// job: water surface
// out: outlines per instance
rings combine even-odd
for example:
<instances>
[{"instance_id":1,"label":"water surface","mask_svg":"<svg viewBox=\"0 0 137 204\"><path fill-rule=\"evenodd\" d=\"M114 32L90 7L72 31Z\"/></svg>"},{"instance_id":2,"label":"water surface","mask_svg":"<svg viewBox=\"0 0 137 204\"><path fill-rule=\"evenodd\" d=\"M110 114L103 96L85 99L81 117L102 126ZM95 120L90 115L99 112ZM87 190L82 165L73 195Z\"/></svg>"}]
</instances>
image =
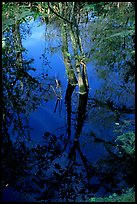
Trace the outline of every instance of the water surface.
<instances>
[{"instance_id":1,"label":"water surface","mask_svg":"<svg viewBox=\"0 0 137 204\"><path fill-rule=\"evenodd\" d=\"M20 159L27 162L21 162L21 164L15 163L17 170L14 186L11 181L10 186L5 187L3 195L5 201L13 201L15 194L18 201L65 201L86 201L93 196L105 196L115 192L117 193L121 192L121 188L126 189L133 184L132 174L127 167L126 155L119 156L119 150L115 142L116 137L123 132L134 131L134 83L129 83L128 86L132 91L128 93L127 88L120 88L123 83L120 73L112 71L108 72L104 78L99 75L98 68L103 72L108 67L97 67L95 63L91 62L87 62L87 68L89 84L89 93L85 96L79 95L78 86L74 88L68 86L68 80L61 50L61 39L57 30L51 27L47 28L44 24L38 27L39 21L32 22L31 35L22 40L23 45L27 50L27 54L24 54L24 58L30 59L34 59L32 66L35 67L36 71L28 71L32 77L36 77L40 83L41 89L35 88L33 92L29 86L31 97L34 93L36 99L27 97L29 101L25 107L27 111L29 102L31 106L34 102L34 109L27 114L29 127L32 127L29 131L31 141L23 140L30 150L25 147L21 147L18 153ZM12 141L16 141L19 134L17 130L13 135L12 129L10 132ZM61 85L60 92L56 87L55 79L60 81ZM49 39L44 35L51 32L56 37ZM51 47L57 47L56 51L51 54ZM125 111L121 107L126 107L129 111ZM24 168L22 174L19 168ZM113 106L109 99L113 99ZM61 92L61 98L57 98ZM129 176L131 179L131 184L129 181ZM37 103L37 98L40 101ZM21 118L24 117L22 113ZM18 193L14 190L17 189ZM16 152L16 146L14 150Z\"/></svg>"}]
</instances>

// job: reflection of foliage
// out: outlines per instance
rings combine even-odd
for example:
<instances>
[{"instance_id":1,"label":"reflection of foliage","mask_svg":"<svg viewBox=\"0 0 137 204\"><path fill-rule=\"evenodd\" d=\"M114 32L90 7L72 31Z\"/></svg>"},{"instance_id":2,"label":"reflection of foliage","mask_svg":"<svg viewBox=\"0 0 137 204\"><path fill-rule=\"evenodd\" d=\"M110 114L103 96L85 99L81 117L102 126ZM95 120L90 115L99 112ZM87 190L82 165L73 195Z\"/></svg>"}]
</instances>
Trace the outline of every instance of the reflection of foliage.
<instances>
[{"instance_id":1,"label":"reflection of foliage","mask_svg":"<svg viewBox=\"0 0 137 204\"><path fill-rule=\"evenodd\" d=\"M124 120L119 124L120 123L116 124L116 127L114 128L114 132L117 132L119 134L117 135L122 135L123 133L127 133L133 131L135 123L134 119L132 120Z\"/></svg>"},{"instance_id":2,"label":"reflection of foliage","mask_svg":"<svg viewBox=\"0 0 137 204\"><path fill-rule=\"evenodd\" d=\"M51 135L47 133L44 135L46 136L48 140L45 145L42 146L38 145L34 148L32 148L26 147L25 143L21 142L17 142L13 144L9 141L6 141L4 138L3 145L3 152L2 150L3 156L2 165L3 175L3 179L2 183L4 187L7 184L24 193L31 193L34 191L32 190L37 190L36 184L39 183L38 189L39 188L41 188L43 182L38 180L42 177L42 174L44 174L44 170L46 170L50 167L51 163L60 153L61 147L56 138L55 135ZM34 184L34 188L30 188L29 189L30 185L26 186L28 182L31 178L32 182L31 180L31 186L33 187Z\"/></svg>"},{"instance_id":3,"label":"reflection of foliage","mask_svg":"<svg viewBox=\"0 0 137 204\"><path fill-rule=\"evenodd\" d=\"M47 189L41 196L37 198L37 200L50 201L60 201L67 202L76 201L76 199L81 197L81 199L85 200L84 198L84 194L86 190L86 188L85 187L81 185L81 180L83 179L83 175L76 172L74 167L69 169L70 170L63 169L58 165L56 163L56 172L54 169L53 174L52 181L50 180L48 180L47 185Z\"/></svg>"},{"instance_id":4,"label":"reflection of foliage","mask_svg":"<svg viewBox=\"0 0 137 204\"><path fill-rule=\"evenodd\" d=\"M118 195L115 193L111 195L108 197L98 198L94 198L94 197L89 200L92 202L135 202L135 192L133 188L128 189L126 192L125 192L120 195Z\"/></svg>"},{"instance_id":5,"label":"reflection of foliage","mask_svg":"<svg viewBox=\"0 0 137 204\"><path fill-rule=\"evenodd\" d=\"M101 170L103 175L103 179L101 179L102 186L106 185L106 181L110 184L108 186L107 184L108 192L111 187L112 183L115 187L114 193L107 197L98 197L93 196L90 200L92 202L134 202L135 200L135 193L134 188L133 188L135 179L133 174L135 162L134 160L135 146L135 136L134 132L127 132L122 135L118 136L116 140L115 139L115 144L113 148L110 148L111 144L107 143L107 142L104 144L107 150L112 153L111 158L110 156L109 161L112 165L110 165L112 166L106 165L108 161L107 160L103 160L99 162L99 165L102 170ZM120 172L120 168L124 169L124 178L126 174L127 178L125 179L128 181L129 185L127 189L121 192L117 189L117 185L115 182L118 178L118 180L122 180L122 176ZM115 178L111 183L110 179L112 175L112 173L111 174L108 172L113 172L113 175ZM119 171L118 175L115 174L116 170L117 168ZM120 154L118 155L114 154L118 151ZM97 140L101 142L103 142L103 140L99 139ZM122 145L117 145L117 143L122 143ZM116 161L115 159L116 156Z\"/></svg>"},{"instance_id":6,"label":"reflection of foliage","mask_svg":"<svg viewBox=\"0 0 137 204\"><path fill-rule=\"evenodd\" d=\"M3 49L2 58L3 72L3 129L6 124L6 128L13 127L14 131L19 131L19 136L24 135L25 137L25 131L27 130L28 126L27 114L31 111L35 109L34 104L36 105L36 99L37 99L35 91L37 90L38 86L38 84L34 78L29 75L27 71L31 70L35 70L33 68L31 69L30 65L32 62L32 60L29 61L23 60L23 67L19 68L17 63L16 62L15 54L16 50L15 50L13 45L12 44L12 35L11 37L9 33L9 36L6 40L6 44L4 48ZM30 103L30 99L32 100L33 97L34 101ZM31 89L30 91L30 87L31 85Z\"/></svg>"},{"instance_id":7,"label":"reflection of foliage","mask_svg":"<svg viewBox=\"0 0 137 204\"><path fill-rule=\"evenodd\" d=\"M22 23L22 27L17 27L15 25L11 25L11 29L6 29L3 33L3 38L4 42L2 52L2 61L3 71L2 69L3 77L3 100L3 133L14 135L14 139L16 136L21 139L25 138L30 139L30 134L29 130L30 130L28 118L29 114L36 109L43 99L47 102L50 95L54 95L50 89L50 83L53 82L53 79L47 78L48 74L36 77L32 77L29 73L36 70L33 66L32 68L33 59L29 60L25 60L26 54L26 50L22 46L22 36L21 32L25 30L22 29L25 27ZM6 9L9 8L9 15L12 19L12 11L17 7L16 3L6 4L4 2L3 6L6 13ZM22 12L22 4L18 7L20 8L18 12ZM18 30L17 28L22 28ZM17 20L19 19L14 19ZM16 28L16 32L15 31Z\"/></svg>"},{"instance_id":8,"label":"reflection of foliage","mask_svg":"<svg viewBox=\"0 0 137 204\"><path fill-rule=\"evenodd\" d=\"M134 155L135 151L135 133L133 132L128 132L126 133L125 133L117 137L116 141L118 141L122 143L120 146L124 149L127 154Z\"/></svg>"},{"instance_id":9,"label":"reflection of foliage","mask_svg":"<svg viewBox=\"0 0 137 204\"><path fill-rule=\"evenodd\" d=\"M23 59L23 66L20 70L16 63L15 55L17 51L22 52L22 49L14 50L10 33L4 33L6 38L3 48L3 128L3 147L2 151L3 157L2 165L3 175L3 186L9 185L26 195L30 194L39 201L77 201L77 199L85 200L88 197L99 191L102 186L105 188L106 192L113 193L116 188L116 193L121 191L121 186L124 187L125 183L119 187L121 180L128 179L133 175L133 171L131 167L132 161L130 161L126 154L123 153L117 156L115 152L111 151L113 147L106 144L108 142L96 139L95 142L102 142L110 154L109 158L107 158L101 163L95 166L91 164L83 153L80 147L79 139L86 116L86 111L87 97L84 105L83 96L79 97L79 102L76 120L75 131L75 141L68 143L67 136L66 134L56 135L46 132L43 137L44 139L43 145L38 145L35 147L27 147L25 143L17 142L11 143L8 128L14 123L13 132L13 136L16 130L21 139L23 134L27 131L28 125L27 115L37 107L44 95L47 100L51 84L48 84L46 77L37 78L32 77L28 73L31 69L30 65L31 61L29 63ZM43 8L44 2L37 3L34 11L38 5L38 13L40 14L34 16L34 18L48 10L47 3L45 5L45 11ZM103 105L114 110L119 110L111 100L111 98L108 98ZM71 119L71 113L68 111L68 138L71 131L71 123L69 123ZM93 99L93 107L102 106L102 102ZM71 108L70 100L71 96L68 96L67 109ZM53 2L52 7L55 11L59 8ZM113 34L108 38L110 43L112 37L119 37ZM67 144L71 144L71 148L66 148ZM98 182L92 182L96 176ZM29 15L23 12L21 18L23 19L23 15ZM78 60L80 60L82 56L77 55ZM106 74L104 71L102 74L105 79ZM121 34L122 38L128 36ZM128 141L125 142L124 147L126 146ZM100 40L100 35L96 37ZM111 153L115 157L111 158ZM18 17L17 21L22 20ZM110 91L113 92L113 87ZM67 53L69 58L71 56ZM108 117L110 121L110 115ZM127 183L131 183L128 180Z\"/></svg>"},{"instance_id":10,"label":"reflection of foliage","mask_svg":"<svg viewBox=\"0 0 137 204\"><path fill-rule=\"evenodd\" d=\"M134 77L135 65L135 56L134 47L135 29L134 27L135 23L135 12L134 7L132 4L128 5L124 1L123 4L121 3L118 8L113 2L111 8L112 9L109 9L105 17L103 15L97 18L90 24L88 28L88 32L92 32L91 38L92 48L89 52L92 61L95 60L97 64L105 66L110 68L111 70L118 71L120 70L122 75L124 75L126 83L129 79Z\"/></svg>"},{"instance_id":11,"label":"reflection of foliage","mask_svg":"<svg viewBox=\"0 0 137 204\"><path fill-rule=\"evenodd\" d=\"M135 84L130 82L129 82L126 84L124 83L122 78L118 76L115 75L117 74L113 72L108 69L106 69L107 71L107 78L102 80L100 77L98 79L100 80L99 85L94 94L94 96L92 93L92 98L94 107L99 106L99 105L109 107L112 111L116 111L128 113L134 113L134 108L135 88ZM102 71L102 68L101 69Z\"/></svg>"},{"instance_id":12,"label":"reflection of foliage","mask_svg":"<svg viewBox=\"0 0 137 204\"><path fill-rule=\"evenodd\" d=\"M103 92L101 89L100 91L96 93L95 97L89 97L88 106L89 109L88 120L93 121L91 122L95 123L95 127L97 125L99 130L99 124L104 127L110 127L114 125L114 122L117 122L122 119L119 118L124 114L134 114L134 107L126 107L126 106L122 104L123 100L121 100L121 104L120 105L115 103L112 99L108 98ZM134 128L134 120L123 120L117 125L115 125L114 132L116 132L122 134L124 133L122 132L133 130ZM111 92L110 93L111 95Z\"/></svg>"},{"instance_id":13,"label":"reflection of foliage","mask_svg":"<svg viewBox=\"0 0 137 204\"><path fill-rule=\"evenodd\" d=\"M7 184L11 185L12 186L16 185L16 184L20 178L26 176L27 165L29 154L29 150L25 145L24 143L16 143L14 144L10 142L12 141L5 141L4 137L3 140L2 155L2 167L3 173L2 182L3 186Z\"/></svg>"},{"instance_id":14,"label":"reflection of foliage","mask_svg":"<svg viewBox=\"0 0 137 204\"><path fill-rule=\"evenodd\" d=\"M123 175L126 179L130 178L129 184L131 182L132 172L131 165L132 161L127 159L127 156L122 156L116 157L116 155L108 156L110 157L95 165L88 165L88 169L87 169L91 176L87 179L86 172L83 167L82 162L84 163L84 167L86 168L86 159L79 148L78 149L80 156L81 154L82 161L78 160L74 160L66 155L66 152L62 153L62 148L64 141L63 136L57 137L56 135L46 132L43 136L44 140L44 144L39 146L39 144L35 147L26 147L25 143L21 142L11 143L11 141L4 140L3 145L2 154L3 158L2 163L3 177L2 183L3 187L8 184L9 186L23 194L25 197L30 196L34 198L38 201L62 201L66 202L71 201L87 200L91 195L95 195L99 190L101 186L111 193L115 192L121 195L121 191L118 187ZM94 183L94 178L97 178L98 182ZM75 149L73 153L76 154L76 149ZM129 175L129 169L131 170ZM126 184L122 184L123 187ZM119 175L116 173L119 172Z\"/></svg>"}]
</instances>

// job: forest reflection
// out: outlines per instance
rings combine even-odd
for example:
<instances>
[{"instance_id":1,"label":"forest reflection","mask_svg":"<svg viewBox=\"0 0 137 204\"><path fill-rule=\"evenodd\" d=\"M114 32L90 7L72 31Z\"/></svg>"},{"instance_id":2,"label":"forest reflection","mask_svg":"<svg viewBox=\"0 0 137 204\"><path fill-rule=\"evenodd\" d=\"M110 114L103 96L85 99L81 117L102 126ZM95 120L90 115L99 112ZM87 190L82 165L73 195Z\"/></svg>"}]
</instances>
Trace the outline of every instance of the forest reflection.
<instances>
[{"instance_id":1,"label":"forest reflection","mask_svg":"<svg viewBox=\"0 0 137 204\"><path fill-rule=\"evenodd\" d=\"M134 54L130 52L134 46L133 35L129 36L130 46L124 35L124 53L115 65L114 61L120 46L123 42L123 38L117 40L117 48L114 54L111 39L100 45L101 55L96 50L98 47L92 42L93 47L84 46L85 41L92 41L91 37L87 34L94 24L92 36L96 38L96 42L100 42L100 28L96 27L97 20L91 25L88 16L80 16L80 5L74 2L59 3L59 15L68 20L58 19L53 23L55 17L51 15L51 27L54 28L54 24L57 24L57 33L61 39L61 46L56 48L63 53L61 54L65 71L60 74L61 77L56 77L53 68L46 69L40 74L34 75L30 73L40 73L35 66L35 59L30 59L27 51L23 46L23 26L20 19L14 18L9 27L5 26L3 33L4 44L2 51L2 84L3 88L2 103L2 186L4 193L7 188L11 188L16 195L15 191L20 192L23 201L34 201L55 202L86 201L95 196L99 197L108 196L114 193L122 195L122 189L126 189L134 187L135 183L134 174L134 162L135 158L134 145L134 66ZM30 119L33 113L38 120L42 121L37 137L39 142L35 142L35 138L33 128L35 132L35 124L30 125ZM112 47L108 54L108 59L103 60L104 53L103 47ZM91 56L98 62L93 72L90 64ZM43 105L43 113L46 119L38 117L37 112ZM117 137L126 135L127 141L121 144ZM53 132L47 128L48 121L51 124ZM54 11L51 3L48 2L48 8ZM81 36L85 27L86 38ZM53 44L48 47L48 51L54 49ZM127 66L126 73L123 69L126 60ZM46 51L40 58L48 57ZM129 138L132 139L130 149L127 144L130 142ZM107 25L109 29L110 34L112 29L109 23ZM16 5L18 9L18 13L23 8ZM106 25L105 19L100 26ZM125 57L124 63L122 64L123 57ZM67 75L67 80L62 79ZM44 132L41 132L42 125ZM46 66L48 67L48 62L48 58ZM80 21L84 21L83 25Z\"/></svg>"},{"instance_id":2,"label":"forest reflection","mask_svg":"<svg viewBox=\"0 0 137 204\"><path fill-rule=\"evenodd\" d=\"M14 121L17 113L19 125L13 126L13 130L18 131L18 136L20 136L17 141L13 143L10 136L7 120L10 115L6 114L5 124L3 124L3 133L5 136L3 139L3 168L5 169L3 173L3 186L7 185L7 183L15 189L17 189L25 195L35 194L35 199L41 201L41 200L48 201L66 201L86 200L95 193L99 191L100 187L105 189L103 191L115 192L119 193L118 183L120 182L117 171L120 173L125 174L127 179L130 177L130 185L132 186L134 182L133 173L133 164L129 162L129 158L125 153L121 156L117 155L118 148L115 142L110 142L103 139L97 138L95 134L91 133L93 142L103 144L109 153L109 158L103 159L103 163L93 164L88 160L86 155L82 150L82 145L79 140L81 136L82 128L87 115L87 111L88 93L82 94L78 93L77 109L75 115L75 124L72 126L72 96L76 86L69 83L66 90L65 99L67 114L67 135L63 134L57 135L46 131L43 136L44 142L43 146L38 144L35 148L27 147L24 141L21 141L27 131L30 135L29 126L25 125L21 114L27 107L28 113L33 109L35 109L43 98L43 91L48 96L53 95L51 86L57 86L52 81L47 85L39 87L39 83L32 81L30 90L30 83L25 86L27 91L27 87L29 84L29 98L27 94L26 101L30 101L30 109L25 103L24 96L22 100L22 93L20 88L16 88L14 94L15 99L18 99L18 103L9 110L13 112L13 119ZM90 99L94 103L90 104L91 108L99 106L102 107L107 107L115 111L115 107L109 101L102 103L95 99ZM11 93L9 87L6 92L10 96ZM28 121L27 116L24 120ZM14 99L10 101L14 103ZM35 100L35 104L31 103ZM38 101L38 96L41 96ZM107 185L109 181L110 186ZM98 179L95 183L94 180ZM30 139L32 138L28 137L26 138ZM131 172L129 172L129 166Z\"/></svg>"}]
</instances>

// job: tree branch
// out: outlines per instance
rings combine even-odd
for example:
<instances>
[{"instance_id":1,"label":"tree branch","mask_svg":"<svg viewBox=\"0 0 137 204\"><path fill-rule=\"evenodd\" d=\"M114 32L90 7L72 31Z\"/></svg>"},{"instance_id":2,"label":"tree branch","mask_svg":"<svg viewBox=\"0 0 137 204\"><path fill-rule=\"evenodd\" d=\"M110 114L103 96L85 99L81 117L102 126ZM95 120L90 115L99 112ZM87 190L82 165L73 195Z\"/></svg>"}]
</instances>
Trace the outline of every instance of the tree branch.
<instances>
[{"instance_id":1,"label":"tree branch","mask_svg":"<svg viewBox=\"0 0 137 204\"><path fill-rule=\"evenodd\" d=\"M72 22L71 22L60 15L53 10L50 6L49 2L47 2L48 4L49 9L56 15L60 18L62 19L68 23L72 24Z\"/></svg>"}]
</instances>

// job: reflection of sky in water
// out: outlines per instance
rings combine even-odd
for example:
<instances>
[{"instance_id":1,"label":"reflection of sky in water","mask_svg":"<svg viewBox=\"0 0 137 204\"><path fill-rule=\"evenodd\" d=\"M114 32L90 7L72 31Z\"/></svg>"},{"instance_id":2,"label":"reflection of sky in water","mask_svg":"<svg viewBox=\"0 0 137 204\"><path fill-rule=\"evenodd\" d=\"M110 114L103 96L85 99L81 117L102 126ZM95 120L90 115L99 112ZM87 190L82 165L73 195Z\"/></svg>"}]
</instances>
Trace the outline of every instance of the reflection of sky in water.
<instances>
[{"instance_id":1,"label":"reflection of sky in water","mask_svg":"<svg viewBox=\"0 0 137 204\"><path fill-rule=\"evenodd\" d=\"M37 21L32 28L32 35L23 41L23 45L28 51L27 58L34 58L34 63L33 65L36 69L36 73L31 72L32 75L36 76L40 74L44 71L51 77L60 79L63 89L63 101L61 117L59 117L59 113L57 108L56 114L53 112L56 104L56 97L48 102L39 106L37 110L36 110L31 114L29 119L30 125L33 129L31 133L32 144L41 143L43 140L42 135L48 131L56 135L61 133L66 134L67 138L66 130L62 129L60 132L56 130L65 126L67 122L67 118L66 107L64 102L65 91L67 87L67 77L65 72L65 68L61 52L60 50L51 56L47 51L46 55L50 60L50 68L45 65L43 67L43 62L40 58L44 52L45 46L48 46L48 42L46 44L43 38L45 31L45 27L44 25L37 27ZM99 138L107 141L112 140L115 135L113 131L116 122L115 115L109 110L98 107L98 108L91 109L89 108L86 119L84 122L84 124L79 141L80 141L82 151L86 158L90 160L92 164L98 161L98 159L104 158L104 156L108 156L108 153L102 143L98 143L92 142L92 132ZM90 96L92 97L96 96L96 91L106 87L108 84L108 88L113 87L114 97L116 88L120 85L120 77L116 73L105 80L101 79L97 74L95 67L92 63L88 63L87 68L90 90ZM74 126L76 119L76 114L73 114L72 131L72 140L75 134L75 130ZM134 102L130 96L129 99L125 97L125 102L129 103ZM74 103L73 99L72 100L73 108L75 112L77 107L78 103ZM61 163L64 163L65 159L61 157ZM115 98L118 104L119 102L119 98ZM133 114L132 113L129 117L130 120L132 118ZM123 115L123 119L127 118L127 115ZM104 94L107 99L107 92L103 93ZM55 40L53 45L56 46ZM80 159L79 155L77 159ZM78 89L76 87L76 92ZM72 97L73 98L74 92Z\"/></svg>"},{"instance_id":2,"label":"reflection of sky in water","mask_svg":"<svg viewBox=\"0 0 137 204\"><path fill-rule=\"evenodd\" d=\"M23 41L23 45L28 51L27 58L33 58L34 60L33 66L37 69L35 73L31 72L32 76L37 76L43 72L48 73L49 77L57 78L61 80L63 96L61 118L59 115L58 107L56 113L54 113L56 102L56 97L54 97L47 102L40 105L37 110L33 111L30 116L29 121L30 125L33 129L31 132L31 137L32 141L31 145L43 144L43 136L45 132L49 132L59 137L62 133L66 138L68 137L66 127L67 129L67 114L65 102L65 93L67 86L67 77L65 72L65 68L62 54L60 48L53 54L48 53L48 45L57 46L56 41L56 37L52 43L45 42L43 37L45 32L45 26L43 25L37 28L37 22L32 30L32 34L30 37ZM104 159L105 157L109 157L109 154L102 142L94 142L94 139L92 133L97 137L105 141L111 141L115 138L118 133L114 132L116 122L121 123L121 120L127 119L127 115L123 115L118 122L114 113L107 108L99 106L94 108L89 108L87 104L87 111L86 116L79 140L81 150L86 159L90 161L94 165L100 159ZM118 93L121 83L120 76L116 73L108 73L107 77L103 79L100 77L98 72L94 64L91 62L87 64L87 68L89 83L90 91L89 96L104 101L108 98L111 93L115 98L111 98L119 105L124 102L131 103L132 101L131 97L129 97L129 101L124 99L128 94L122 95L122 100L120 97L116 97L116 93ZM72 117L71 137L63 156L58 159L54 162L58 161L61 165L66 163L67 159L67 153L70 152L70 148L73 144L76 131L76 126L77 122L76 120L78 104L78 88L77 86L73 93L72 98L72 108L73 112ZM49 65L43 65L43 61L42 56L45 50L46 47L46 51L45 55L49 61ZM81 157L77 153L77 162L82 163ZM104 190L100 188L100 193ZM96 182L93 178L92 182ZM81 171L81 168L78 170Z\"/></svg>"},{"instance_id":3,"label":"reflection of sky in water","mask_svg":"<svg viewBox=\"0 0 137 204\"><path fill-rule=\"evenodd\" d=\"M34 63L33 65L36 69L36 73L32 73L32 75L37 75L43 72L48 73L48 76L53 77L53 79L57 78L61 80L61 82L63 89L63 97L65 96L65 92L67 85L67 77L65 72L65 68L62 55L60 47L57 52L51 55L47 50L45 55L49 60L50 67L43 65L42 59L41 57L44 52L44 48L48 48L48 42L46 37L44 41L45 29L45 25L37 27L38 23L37 21L33 22L33 26L31 31L32 35L24 40L23 41L23 45L28 51L27 57L34 58ZM56 98L51 100L43 106L40 106L36 111L31 114L30 119L30 125L35 128L32 132L33 138L40 140L39 135L42 135L46 131L52 132L56 130L60 126L66 123L65 119L66 115L66 108L64 102L64 97L63 100L62 115L63 116L59 117L58 112L53 113L54 107L55 109ZM87 69L89 82L90 92L90 97L94 97L98 96L97 91L103 90L102 91L101 99L107 99L111 92L106 90L110 88L115 94L117 87L119 87L121 82L120 77L117 73L110 73L107 78L103 79L100 78L96 69L95 65L91 63L87 63ZM103 110L95 109L93 112L94 117L92 117L92 111L89 111L89 114L91 114L89 122L85 126L89 133L91 128L97 135L98 137L102 136L105 140L111 138L113 125L116 122L113 114L106 113L100 112ZM50 39L49 39L52 46L57 46L56 39L57 38L53 38L52 43ZM120 105L119 97L116 97L114 93L115 98L113 99ZM129 98L129 104L132 101L130 96L124 101L127 102ZM49 34L50 31L45 31ZM104 115L105 113L106 117L103 117ZM49 28L52 30L54 28ZM54 35L56 32L54 30ZM53 126L54 123L54 128Z\"/></svg>"},{"instance_id":4,"label":"reflection of sky in water","mask_svg":"<svg viewBox=\"0 0 137 204\"><path fill-rule=\"evenodd\" d=\"M65 74L62 78L62 73L66 72L65 71L65 68L63 60L62 55L59 49L57 53L50 55L49 51L48 53L49 40L46 41L43 36L45 35L45 31L46 27L45 25L42 25L38 27L38 22L36 21L37 22L33 22L34 27L33 25L31 32L32 32L32 35L24 40L21 42L23 42L23 46L28 50L27 57L35 59L33 65L37 70L36 73L32 72L30 73L34 76L40 74L44 71L48 71L49 76L57 77L60 79L61 77L61 82L64 83L66 82L66 78ZM45 48L46 50L45 56L48 58L50 58L49 66L44 64L43 62L42 55L44 54ZM57 46L58 44L54 38L52 41L52 47L54 42L54 46Z\"/></svg>"},{"instance_id":5,"label":"reflection of sky in water","mask_svg":"<svg viewBox=\"0 0 137 204\"><path fill-rule=\"evenodd\" d=\"M65 67L63 61L62 55L60 51L57 51L59 52L52 55L50 55L47 51L46 56L51 59L50 60L50 67L49 67L45 65L43 67L42 54L44 53L45 45L47 48L48 44L48 42L46 45L44 38L43 38L45 31L45 27L44 25L37 27L38 23L37 22L35 23L33 22L32 35L24 40L23 41L23 46L28 50L27 54L27 58L33 58L34 60L33 66L36 68L36 72L34 72L30 73L34 76L43 73L43 71L48 72L48 76L50 77L52 76L54 81L55 77L56 78L60 79L63 86L67 86L67 77L65 73ZM40 139L39 136L40 134L42 136L44 132L49 131L53 132L63 124L65 115L64 109L62 113L60 118L59 115L58 106L56 113L53 113L56 103L56 97L54 97L54 99L38 108L38 109L31 114L30 119L30 124L34 129L32 132L32 136L35 141L37 140L41 141L41 137ZM65 89L67 88L63 88L63 97L65 94ZM63 103L62 107L64 107L64 100Z\"/></svg>"},{"instance_id":6,"label":"reflection of sky in water","mask_svg":"<svg viewBox=\"0 0 137 204\"><path fill-rule=\"evenodd\" d=\"M59 117L59 113L58 111L55 113L53 112L55 107L55 102L53 101L48 104L45 105L45 107L41 106L34 112L31 114L30 119L30 126L32 126L34 128L32 132L33 140L33 141L38 142L38 141L42 141L44 140L40 137L45 134L44 133L48 131L56 134L56 131L57 129L62 127L64 123L65 119L65 113L64 111L61 115L61 117Z\"/></svg>"}]
</instances>

